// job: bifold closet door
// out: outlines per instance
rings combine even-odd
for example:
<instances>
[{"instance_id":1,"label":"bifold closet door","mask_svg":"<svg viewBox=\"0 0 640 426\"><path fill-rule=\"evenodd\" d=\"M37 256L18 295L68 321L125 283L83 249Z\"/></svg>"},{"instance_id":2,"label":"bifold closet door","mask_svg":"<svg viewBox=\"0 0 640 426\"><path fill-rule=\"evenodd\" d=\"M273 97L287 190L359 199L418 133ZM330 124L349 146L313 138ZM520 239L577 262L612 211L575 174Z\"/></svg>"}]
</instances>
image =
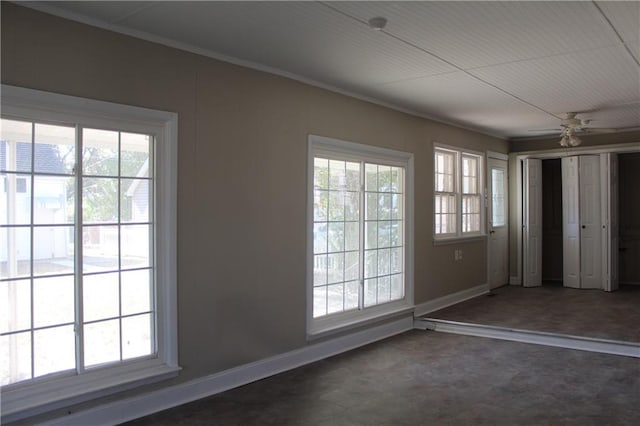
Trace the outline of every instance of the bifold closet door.
<instances>
[{"instance_id":1,"label":"bifold closet door","mask_svg":"<svg viewBox=\"0 0 640 426\"><path fill-rule=\"evenodd\" d=\"M602 272L602 241L600 156L593 155L566 157L562 159L563 190L563 285L567 287L603 289Z\"/></svg>"},{"instance_id":2,"label":"bifold closet door","mask_svg":"<svg viewBox=\"0 0 640 426\"><path fill-rule=\"evenodd\" d=\"M542 286L542 178L541 179L542 165L541 160L537 159L525 159L523 165L524 177L524 203L525 207L524 216L524 251L523 286L526 287Z\"/></svg>"}]
</instances>

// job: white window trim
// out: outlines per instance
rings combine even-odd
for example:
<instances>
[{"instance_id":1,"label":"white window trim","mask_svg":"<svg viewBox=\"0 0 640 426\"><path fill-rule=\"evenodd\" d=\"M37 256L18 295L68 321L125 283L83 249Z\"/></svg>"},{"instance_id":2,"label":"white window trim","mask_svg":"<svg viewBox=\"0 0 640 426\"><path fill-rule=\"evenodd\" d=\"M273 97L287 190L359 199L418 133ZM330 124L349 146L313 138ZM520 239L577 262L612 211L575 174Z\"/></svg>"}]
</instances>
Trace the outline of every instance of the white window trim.
<instances>
[{"instance_id":1,"label":"white window trim","mask_svg":"<svg viewBox=\"0 0 640 426\"><path fill-rule=\"evenodd\" d=\"M308 139L307 184L307 273L306 277L307 299L307 339L312 340L362 325L405 313L412 312L414 307L413 294L414 246L414 154L340 140L316 135L309 135ZM401 167L405 168L405 226L404 233L405 263L404 267L405 281L405 297L400 300L369 307L363 310L345 312L332 314L318 318L313 318L313 206L314 158L318 154L327 156L336 155L341 159L349 159Z\"/></svg>"},{"instance_id":2,"label":"white window trim","mask_svg":"<svg viewBox=\"0 0 640 426\"><path fill-rule=\"evenodd\" d=\"M2 114L8 117L36 121L63 122L80 122L84 125L154 134L157 140L156 149L155 213L156 271L156 311L158 356L153 358L122 363L112 367L98 368L80 375L39 378L2 387L2 422L14 421L72 404L107 395L141 385L177 376L180 369L178 365L177 314L177 266L176 262L177 222L177 135L178 116L174 113L69 96L6 85L1 85Z\"/></svg>"},{"instance_id":3,"label":"white window trim","mask_svg":"<svg viewBox=\"0 0 640 426\"><path fill-rule=\"evenodd\" d=\"M435 143L431 161L435 161L435 153L438 149L455 153L456 159L456 167L454 179L456 199L456 233L438 234L435 233L435 204L433 204L434 208L432 220L433 245L439 245L452 244L452 243L477 241L486 238L486 195L487 193L484 174L485 173L486 155L481 152L443 144ZM478 186L481 190L480 195L480 231L476 232L462 232L462 155L467 154L478 157L480 160L478 168ZM435 185L432 186L434 194L432 203L435 203ZM433 175L435 176L435 162Z\"/></svg>"}]
</instances>

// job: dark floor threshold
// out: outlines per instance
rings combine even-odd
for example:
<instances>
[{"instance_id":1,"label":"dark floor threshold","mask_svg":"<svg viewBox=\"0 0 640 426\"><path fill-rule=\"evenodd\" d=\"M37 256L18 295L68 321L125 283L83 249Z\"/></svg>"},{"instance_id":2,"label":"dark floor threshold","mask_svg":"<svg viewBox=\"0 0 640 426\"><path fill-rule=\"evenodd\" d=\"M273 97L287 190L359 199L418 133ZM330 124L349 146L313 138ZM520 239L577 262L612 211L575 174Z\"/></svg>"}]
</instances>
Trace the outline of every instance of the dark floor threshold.
<instances>
[{"instance_id":1,"label":"dark floor threshold","mask_svg":"<svg viewBox=\"0 0 640 426\"><path fill-rule=\"evenodd\" d=\"M419 329L473 336L490 338L535 344L595 352L640 358L640 343L636 343L568 335L562 334L494 326L466 323L430 318L415 318L414 327Z\"/></svg>"}]
</instances>

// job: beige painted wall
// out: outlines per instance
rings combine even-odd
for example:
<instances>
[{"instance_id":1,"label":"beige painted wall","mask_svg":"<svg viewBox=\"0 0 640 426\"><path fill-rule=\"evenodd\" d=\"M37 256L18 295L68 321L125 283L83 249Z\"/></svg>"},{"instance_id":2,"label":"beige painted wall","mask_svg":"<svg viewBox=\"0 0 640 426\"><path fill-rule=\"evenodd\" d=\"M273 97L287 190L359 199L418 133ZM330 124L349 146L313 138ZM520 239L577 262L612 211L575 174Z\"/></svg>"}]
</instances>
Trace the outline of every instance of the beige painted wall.
<instances>
[{"instance_id":1,"label":"beige painted wall","mask_svg":"<svg viewBox=\"0 0 640 426\"><path fill-rule=\"evenodd\" d=\"M178 234L179 359L184 369L179 378L163 385L189 380L306 345L305 327L306 171L307 135L315 134L415 153L415 304L486 283L486 243L480 242L434 247L432 241L433 141L482 151L489 150L506 153L509 145L504 141L419 118L280 77L233 65L43 14L26 8L2 2L2 83L179 113ZM453 249L463 248L465 260L454 265Z\"/></svg>"}]
</instances>

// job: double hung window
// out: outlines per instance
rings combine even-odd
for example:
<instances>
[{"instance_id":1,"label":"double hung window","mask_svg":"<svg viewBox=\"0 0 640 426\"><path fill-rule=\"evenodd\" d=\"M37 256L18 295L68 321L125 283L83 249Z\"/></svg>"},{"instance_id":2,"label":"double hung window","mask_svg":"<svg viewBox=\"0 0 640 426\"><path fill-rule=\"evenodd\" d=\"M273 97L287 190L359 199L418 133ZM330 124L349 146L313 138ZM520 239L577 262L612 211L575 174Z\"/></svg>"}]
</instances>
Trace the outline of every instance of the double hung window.
<instances>
[{"instance_id":1,"label":"double hung window","mask_svg":"<svg viewBox=\"0 0 640 426\"><path fill-rule=\"evenodd\" d=\"M481 154L462 151L445 147L436 146L434 153L434 234L436 240L442 239L480 235L484 233L484 199L482 174L483 166L483 158Z\"/></svg>"},{"instance_id":2,"label":"double hung window","mask_svg":"<svg viewBox=\"0 0 640 426\"><path fill-rule=\"evenodd\" d=\"M170 267L158 267L159 258L175 265L172 254L166 251L167 238L174 239L171 212L162 210L173 194L167 184L171 179L171 170L158 170L158 160L164 161L172 142L166 133L167 113L157 113L156 123L131 124L137 109L85 100L80 114L69 112L79 99L9 87L5 90L17 97L4 97L0 133L0 171L4 186L0 204L0 379L3 390L3 412L20 411L21 405L10 405L13 396L33 407L39 403L19 396L28 395L31 385L58 393L48 399L77 397L55 387L84 383L90 391L119 385L116 375L126 372L130 381L172 370L175 320L167 309L176 282ZM53 110L64 106L65 113L39 107L24 108L22 95L29 99L52 103ZM85 114L92 106L103 112L112 112L109 120ZM158 187L170 190L159 197ZM113 378L104 381L105 372ZM20 106L14 106L15 99L19 99ZM154 371L140 372L151 367Z\"/></svg>"},{"instance_id":3,"label":"double hung window","mask_svg":"<svg viewBox=\"0 0 640 426\"><path fill-rule=\"evenodd\" d=\"M409 304L407 262L408 253L407 234L410 224L409 206L411 202L411 158L408 154L312 136L310 140L310 230L310 275L309 279L310 307L310 332L320 331L395 309Z\"/></svg>"}]
</instances>

